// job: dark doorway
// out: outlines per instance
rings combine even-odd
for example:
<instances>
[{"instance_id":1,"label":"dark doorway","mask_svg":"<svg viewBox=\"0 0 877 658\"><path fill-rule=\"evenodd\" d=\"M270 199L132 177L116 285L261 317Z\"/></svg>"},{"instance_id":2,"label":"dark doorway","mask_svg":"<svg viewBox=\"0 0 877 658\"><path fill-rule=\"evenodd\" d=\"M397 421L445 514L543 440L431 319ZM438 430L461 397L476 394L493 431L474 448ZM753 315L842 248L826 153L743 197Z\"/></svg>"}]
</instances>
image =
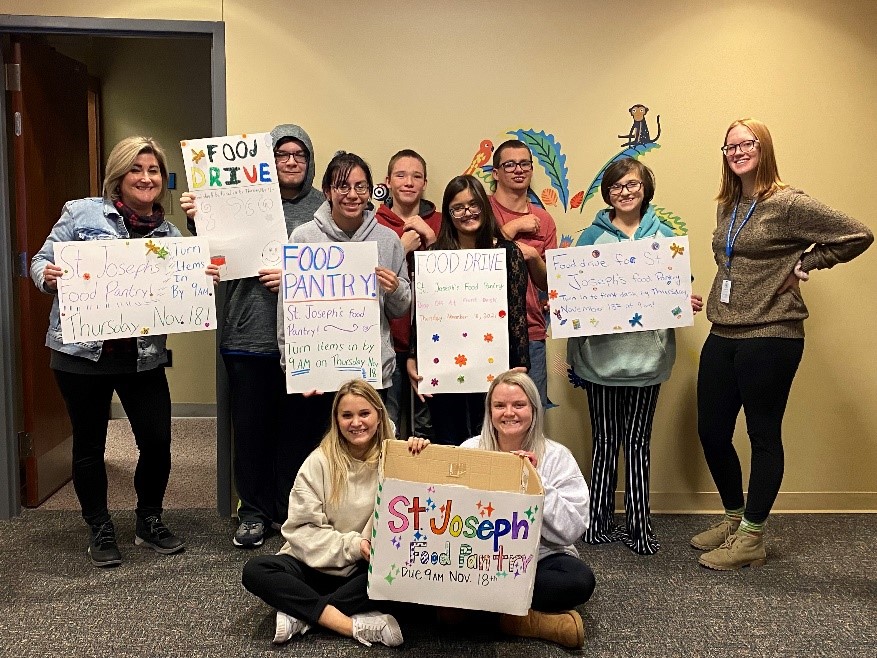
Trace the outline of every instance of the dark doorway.
<instances>
[{"instance_id":1,"label":"dark doorway","mask_svg":"<svg viewBox=\"0 0 877 658\"><path fill-rule=\"evenodd\" d=\"M159 138L168 154L179 157L177 139L225 133L224 30L222 23L0 16L4 64L10 64L16 50L29 58L46 57L38 68L45 78L37 87L49 113L40 119L26 99L17 111L15 92L8 92L4 104L0 175L0 244L15 245L0 256L0 376L3 390L0 407L0 519L18 514L20 503L34 506L69 479L69 426L48 367L44 342L49 298L36 291L27 277L30 256L40 247L66 200L99 194L100 169L106 155L100 148L101 136L107 149L125 135L158 133L161 121L173 137ZM180 90L168 82L168 70L177 70L207 91L196 106L171 107ZM221 515L230 514L228 455L217 449L217 508ZM6 66L7 79L20 73L23 88L30 82L30 69L24 61L19 68ZM82 135L59 137L68 124L86 127ZM202 124L184 123L174 129L173 119L198 115ZM13 183L23 171L37 193ZM177 207L173 222L186 225L177 204L178 194L167 202ZM140 81L142 94L124 87L133 78ZM21 140L21 131L30 130L43 135ZM38 187L57 193L57 199L39 193ZM99 108L102 88L107 90L103 111ZM137 57L153 66L134 66ZM217 410L221 434L223 411ZM201 52L201 58L182 55Z\"/></svg>"}]
</instances>

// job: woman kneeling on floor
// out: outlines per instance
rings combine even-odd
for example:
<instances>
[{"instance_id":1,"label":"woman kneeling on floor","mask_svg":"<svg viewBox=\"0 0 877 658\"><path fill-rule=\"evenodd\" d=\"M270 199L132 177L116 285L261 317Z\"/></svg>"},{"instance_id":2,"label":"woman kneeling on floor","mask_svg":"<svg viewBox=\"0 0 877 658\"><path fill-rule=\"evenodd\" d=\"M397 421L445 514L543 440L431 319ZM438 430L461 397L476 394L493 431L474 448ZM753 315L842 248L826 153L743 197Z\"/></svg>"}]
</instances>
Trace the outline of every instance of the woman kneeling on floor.
<instances>
[{"instance_id":1,"label":"woman kneeling on floor","mask_svg":"<svg viewBox=\"0 0 877 658\"><path fill-rule=\"evenodd\" d=\"M494 379L487 394L482 435L466 440L460 447L511 452L530 459L540 476L544 491L543 516L538 560L531 609L527 616L500 615L500 630L511 635L541 638L574 648L581 647L584 640L583 621L575 608L589 600L595 588L595 578L589 566L583 562L573 544L587 530L589 515L589 494L587 484L571 452L564 446L547 438L543 430L544 413L536 386L527 374L516 371L507 371Z\"/></svg>"},{"instance_id":2,"label":"woman kneeling on floor","mask_svg":"<svg viewBox=\"0 0 877 658\"><path fill-rule=\"evenodd\" d=\"M245 564L242 580L244 587L277 610L274 643L281 644L317 624L369 646L375 642L398 647L403 641L399 624L393 616L375 611L376 603L367 597L367 572L371 546L368 537L378 480L377 468L382 441L394 439L394 430L378 392L363 380L353 380L341 386L334 398L330 428L318 448L311 453L300 469L290 495L288 517L281 530L286 542L277 555L254 557ZM421 439L410 439L408 448L416 454L428 442Z\"/></svg>"}]
</instances>

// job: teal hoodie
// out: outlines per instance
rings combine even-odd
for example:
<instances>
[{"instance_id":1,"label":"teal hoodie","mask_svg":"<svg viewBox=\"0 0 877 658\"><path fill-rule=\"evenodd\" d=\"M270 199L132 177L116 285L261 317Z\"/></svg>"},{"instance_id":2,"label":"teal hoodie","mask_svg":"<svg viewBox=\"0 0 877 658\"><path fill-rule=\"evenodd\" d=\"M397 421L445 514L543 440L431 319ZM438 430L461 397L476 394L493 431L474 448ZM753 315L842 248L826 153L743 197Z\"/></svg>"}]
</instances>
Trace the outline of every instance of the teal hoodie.
<instances>
[{"instance_id":1,"label":"teal hoodie","mask_svg":"<svg viewBox=\"0 0 877 658\"><path fill-rule=\"evenodd\" d=\"M569 338L567 344L567 361L576 375L590 382L606 386L626 386L643 387L662 383L669 378L676 357L675 336L673 329L666 329L593 336L586 336ZM611 223L609 208L598 212L592 224L579 237L576 246L586 246L619 242L630 239ZM674 233L671 228L661 222L650 204L633 238L636 240L655 237L672 237Z\"/></svg>"}]
</instances>

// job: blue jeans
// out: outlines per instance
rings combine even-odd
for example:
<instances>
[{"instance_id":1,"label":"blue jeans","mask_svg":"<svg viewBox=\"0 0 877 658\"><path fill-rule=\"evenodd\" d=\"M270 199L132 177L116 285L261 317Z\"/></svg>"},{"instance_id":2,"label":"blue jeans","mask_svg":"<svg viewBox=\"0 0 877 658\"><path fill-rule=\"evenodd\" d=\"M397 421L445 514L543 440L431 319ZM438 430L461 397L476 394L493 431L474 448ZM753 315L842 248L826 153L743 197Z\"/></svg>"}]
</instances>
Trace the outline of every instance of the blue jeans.
<instances>
[{"instance_id":1,"label":"blue jeans","mask_svg":"<svg viewBox=\"0 0 877 658\"><path fill-rule=\"evenodd\" d=\"M549 404L547 393L546 341L544 339L539 341L529 341L530 368L528 374L535 384L539 393L543 409L547 409Z\"/></svg>"}]
</instances>

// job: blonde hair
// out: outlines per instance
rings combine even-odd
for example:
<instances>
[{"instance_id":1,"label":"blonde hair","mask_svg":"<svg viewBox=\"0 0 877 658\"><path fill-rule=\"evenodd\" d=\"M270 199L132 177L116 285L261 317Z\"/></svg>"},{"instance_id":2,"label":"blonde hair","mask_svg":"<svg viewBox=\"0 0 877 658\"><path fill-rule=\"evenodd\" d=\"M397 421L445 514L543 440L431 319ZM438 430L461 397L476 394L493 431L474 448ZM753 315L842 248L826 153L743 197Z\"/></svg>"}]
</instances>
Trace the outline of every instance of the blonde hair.
<instances>
[{"instance_id":1,"label":"blonde hair","mask_svg":"<svg viewBox=\"0 0 877 658\"><path fill-rule=\"evenodd\" d=\"M118 200L120 193L119 188L121 180L130 171L133 164L139 155L145 153L154 155L159 165L162 181L162 188L156 200L161 203L167 191L168 172L164 150L152 137L132 136L122 140L114 146L107 159L103 191L103 197L108 201Z\"/></svg>"},{"instance_id":2,"label":"blonde hair","mask_svg":"<svg viewBox=\"0 0 877 658\"><path fill-rule=\"evenodd\" d=\"M532 413L532 421L520 449L536 454L537 461L541 461L544 452L547 439L544 434L544 412L538 390L530 377L523 372L510 370L499 375L492 381L485 399L485 414L480 441L480 447L487 450L500 451L496 428L492 424L491 406L493 393L497 386L501 384L516 386L522 389L528 399Z\"/></svg>"},{"instance_id":3,"label":"blonde hair","mask_svg":"<svg viewBox=\"0 0 877 658\"><path fill-rule=\"evenodd\" d=\"M726 131L725 140L732 129L738 126L742 126L748 129L758 141L758 147L760 151L758 167L757 167L754 193L758 200L766 199L779 190L788 186L781 179L778 171L772 138L767 126L762 122L753 118L745 118L734 121ZM716 199L721 206L727 207L736 203L742 195L742 183L739 177L732 171L724 154L722 154L722 174L720 190Z\"/></svg>"},{"instance_id":4,"label":"blonde hair","mask_svg":"<svg viewBox=\"0 0 877 658\"><path fill-rule=\"evenodd\" d=\"M344 396L353 395L361 397L375 409L379 417L379 422L371 444L362 461L376 468L381 451L382 441L395 439L393 426L383 402L376 390L364 380L356 379L344 383L337 392L332 405L330 426L319 447L329 463L329 472L331 487L328 504L336 507L345 499L348 476L352 460L348 443L341 432L338 417L338 408Z\"/></svg>"}]
</instances>

